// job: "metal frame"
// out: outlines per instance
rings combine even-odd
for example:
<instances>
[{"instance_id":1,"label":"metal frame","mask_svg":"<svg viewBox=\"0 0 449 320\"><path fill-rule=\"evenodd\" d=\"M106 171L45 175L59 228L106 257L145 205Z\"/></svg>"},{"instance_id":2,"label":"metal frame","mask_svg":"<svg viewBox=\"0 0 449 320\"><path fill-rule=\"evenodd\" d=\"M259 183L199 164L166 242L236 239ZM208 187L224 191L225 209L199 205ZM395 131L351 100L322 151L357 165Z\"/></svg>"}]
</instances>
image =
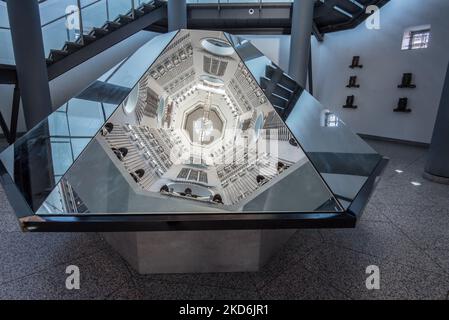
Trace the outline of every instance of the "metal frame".
<instances>
[{"instance_id":1,"label":"metal frame","mask_svg":"<svg viewBox=\"0 0 449 320\"><path fill-rule=\"evenodd\" d=\"M11 112L10 126L8 127L1 111L0 112L0 126L7 141L10 144L14 143L16 139L17 135L18 118L19 114L20 104L20 90L17 82L13 90L13 98Z\"/></svg>"}]
</instances>

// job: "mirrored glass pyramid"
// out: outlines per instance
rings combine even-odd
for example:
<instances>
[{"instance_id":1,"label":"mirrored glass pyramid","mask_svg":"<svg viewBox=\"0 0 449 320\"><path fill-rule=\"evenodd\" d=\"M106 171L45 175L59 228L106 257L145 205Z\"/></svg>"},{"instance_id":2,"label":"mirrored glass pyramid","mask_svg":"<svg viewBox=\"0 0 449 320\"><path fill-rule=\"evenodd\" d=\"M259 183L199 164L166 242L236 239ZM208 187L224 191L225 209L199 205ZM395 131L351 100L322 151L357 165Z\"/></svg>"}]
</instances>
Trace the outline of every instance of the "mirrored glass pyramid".
<instances>
[{"instance_id":1,"label":"mirrored glass pyramid","mask_svg":"<svg viewBox=\"0 0 449 320\"><path fill-rule=\"evenodd\" d=\"M333 219L348 216L352 204L379 168L382 158L356 135L352 133L336 115L322 107L315 99L247 41L222 32L182 30L156 37L92 86L82 99L74 99L57 111L1 154L3 183L22 222L96 222L95 217L107 217L109 222L144 215L146 220L168 214L177 222L200 216L220 217L225 222L229 214L240 214L239 219L249 221L257 215L269 221L283 214L302 214L297 219ZM124 88L125 95L114 103L117 87ZM103 98L98 97L105 87L110 89ZM92 94L101 83L103 88ZM59 220L72 217L76 220Z\"/></svg>"}]
</instances>

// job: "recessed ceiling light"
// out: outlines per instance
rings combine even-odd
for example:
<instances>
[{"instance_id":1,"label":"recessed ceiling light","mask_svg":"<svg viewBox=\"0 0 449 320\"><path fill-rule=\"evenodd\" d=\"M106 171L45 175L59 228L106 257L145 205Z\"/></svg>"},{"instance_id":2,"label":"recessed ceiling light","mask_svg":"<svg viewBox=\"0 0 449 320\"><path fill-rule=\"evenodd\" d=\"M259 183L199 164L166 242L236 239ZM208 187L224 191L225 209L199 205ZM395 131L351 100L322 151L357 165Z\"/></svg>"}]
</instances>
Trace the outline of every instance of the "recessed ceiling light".
<instances>
[{"instance_id":1,"label":"recessed ceiling light","mask_svg":"<svg viewBox=\"0 0 449 320\"><path fill-rule=\"evenodd\" d=\"M411 184L415 186L421 186L422 184L418 182L412 181Z\"/></svg>"}]
</instances>

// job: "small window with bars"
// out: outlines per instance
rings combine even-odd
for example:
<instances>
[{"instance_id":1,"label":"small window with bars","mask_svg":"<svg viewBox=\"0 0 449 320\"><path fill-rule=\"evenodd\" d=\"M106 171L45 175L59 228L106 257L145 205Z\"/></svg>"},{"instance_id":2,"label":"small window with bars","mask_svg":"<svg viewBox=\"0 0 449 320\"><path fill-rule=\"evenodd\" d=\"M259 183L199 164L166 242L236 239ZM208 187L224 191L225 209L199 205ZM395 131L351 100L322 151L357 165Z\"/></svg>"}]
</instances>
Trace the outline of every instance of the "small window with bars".
<instances>
[{"instance_id":1,"label":"small window with bars","mask_svg":"<svg viewBox=\"0 0 449 320\"><path fill-rule=\"evenodd\" d=\"M416 27L407 29L404 34L402 45L402 50L407 50L424 49L429 47L430 40L431 34L431 30L430 26L423 26L421 27Z\"/></svg>"},{"instance_id":2,"label":"small window with bars","mask_svg":"<svg viewBox=\"0 0 449 320\"><path fill-rule=\"evenodd\" d=\"M338 116L330 112L326 112L325 117L325 127L338 127L339 125L339 120Z\"/></svg>"}]
</instances>

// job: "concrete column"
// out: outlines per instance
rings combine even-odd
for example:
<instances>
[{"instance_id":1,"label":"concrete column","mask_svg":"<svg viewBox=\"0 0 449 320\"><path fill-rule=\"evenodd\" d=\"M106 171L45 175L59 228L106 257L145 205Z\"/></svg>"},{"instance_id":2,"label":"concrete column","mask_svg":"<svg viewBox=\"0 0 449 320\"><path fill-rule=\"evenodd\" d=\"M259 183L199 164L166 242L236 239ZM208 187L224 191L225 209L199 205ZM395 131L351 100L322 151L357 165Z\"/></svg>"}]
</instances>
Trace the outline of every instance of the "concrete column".
<instances>
[{"instance_id":1,"label":"concrete column","mask_svg":"<svg viewBox=\"0 0 449 320\"><path fill-rule=\"evenodd\" d=\"M168 3L168 31L174 31L179 29L183 29L187 28L187 9L186 0L169 0Z\"/></svg>"},{"instance_id":2,"label":"concrete column","mask_svg":"<svg viewBox=\"0 0 449 320\"><path fill-rule=\"evenodd\" d=\"M44 49L40 18L38 0L7 0L7 7L17 72L25 120L27 129L30 129L50 114L52 109L48 77Z\"/></svg>"},{"instance_id":3,"label":"concrete column","mask_svg":"<svg viewBox=\"0 0 449 320\"><path fill-rule=\"evenodd\" d=\"M449 64L448 66L446 76L439 108L433 134L431 145L429 152L428 161L425 170L424 176L430 180L441 183L449 184L449 144L448 140L449 136Z\"/></svg>"},{"instance_id":4,"label":"concrete column","mask_svg":"<svg viewBox=\"0 0 449 320\"><path fill-rule=\"evenodd\" d=\"M304 88L306 87L310 48L310 44L312 31L314 8L314 0L295 0L293 6L291 36L290 54L289 67L289 75L299 83Z\"/></svg>"}]
</instances>

